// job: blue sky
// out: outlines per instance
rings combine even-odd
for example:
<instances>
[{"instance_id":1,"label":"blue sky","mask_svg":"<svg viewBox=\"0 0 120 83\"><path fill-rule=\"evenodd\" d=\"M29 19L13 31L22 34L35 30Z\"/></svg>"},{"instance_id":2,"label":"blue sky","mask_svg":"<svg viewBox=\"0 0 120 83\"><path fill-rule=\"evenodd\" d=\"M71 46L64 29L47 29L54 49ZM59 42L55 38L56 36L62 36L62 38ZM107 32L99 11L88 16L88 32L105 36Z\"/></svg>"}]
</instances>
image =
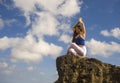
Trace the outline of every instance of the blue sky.
<instances>
[{"instance_id":1,"label":"blue sky","mask_svg":"<svg viewBox=\"0 0 120 83\"><path fill-rule=\"evenodd\" d=\"M72 27L79 17L82 17L86 27L87 33L86 41L87 53L87 57L91 57L96 58L104 62L109 63L115 65L120 65L120 49L119 51L120 43L120 9L119 11L120 5L120 0L91 0L93 1L87 0L0 0L0 83L53 83L57 78L58 77L56 69L56 57L63 55L66 53L67 48L70 44L72 36Z\"/></svg>"}]
</instances>

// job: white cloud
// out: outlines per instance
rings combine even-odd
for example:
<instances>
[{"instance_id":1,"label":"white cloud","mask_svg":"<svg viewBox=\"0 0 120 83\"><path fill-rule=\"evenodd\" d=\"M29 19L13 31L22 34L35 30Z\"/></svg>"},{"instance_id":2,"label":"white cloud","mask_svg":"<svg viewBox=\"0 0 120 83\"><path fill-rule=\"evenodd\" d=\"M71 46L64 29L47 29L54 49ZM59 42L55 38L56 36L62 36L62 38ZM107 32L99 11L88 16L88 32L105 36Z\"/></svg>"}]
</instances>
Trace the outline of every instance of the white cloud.
<instances>
[{"instance_id":1,"label":"white cloud","mask_svg":"<svg viewBox=\"0 0 120 83\"><path fill-rule=\"evenodd\" d=\"M9 38L5 36L6 37L0 38L0 50L5 50L9 48L14 46L15 44L16 46L16 42L17 43L22 40L19 38Z\"/></svg>"},{"instance_id":2,"label":"white cloud","mask_svg":"<svg viewBox=\"0 0 120 83\"><path fill-rule=\"evenodd\" d=\"M6 65L3 70L0 71L0 74L5 74L9 75L13 73L14 71L15 73L16 66L14 65L8 66L8 65L5 61L4 65Z\"/></svg>"},{"instance_id":3,"label":"white cloud","mask_svg":"<svg viewBox=\"0 0 120 83\"><path fill-rule=\"evenodd\" d=\"M88 49L90 55L97 55L105 57L107 57L115 53L120 53L119 46L120 48L120 44L115 42L112 42L110 43L98 41L94 39L90 39L92 40L86 42Z\"/></svg>"},{"instance_id":4,"label":"white cloud","mask_svg":"<svg viewBox=\"0 0 120 83\"><path fill-rule=\"evenodd\" d=\"M0 68L4 68L8 67L8 64L5 62L0 62Z\"/></svg>"},{"instance_id":5,"label":"white cloud","mask_svg":"<svg viewBox=\"0 0 120 83\"><path fill-rule=\"evenodd\" d=\"M120 28L118 27L115 28L111 30L110 31L106 30L101 31L101 34L105 36L110 37L110 36L114 37L118 39L120 39Z\"/></svg>"},{"instance_id":6,"label":"white cloud","mask_svg":"<svg viewBox=\"0 0 120 83\"><path fill-rule=\"evenodd\" d=\"M69 35L72 33L72 28L70 28L70 25L68 21L68 23L65 21L59 25L59 30L63 32L62 35L61 34L58 40L64 42L66 44L70 43L72 39L73 38Z\"/></svg>"},{"instance_id":7,"label":"white cloud","mask_svg":"<svg viewBox=\"0 0 120 83\"><path fill-rule=\"evenodd\" d=\"M22 0L16 0L18 1L14 0L13 0L14 2L15 7L21 8L20 9L24 12L28 12L29 13L33 11L34 11L35 7L36 1L32 0L31 1L27 0L26 1ZM26 4L27 4L27 5L26 6Z\"/></svg>"},{"instance_id":8,"label":"white cloud","mask_svg":"<svg viewBox=\"0 0 120 83\"><path fill-rule=\"evenodd\" d=\"M78 2L78 0L66 0L64 4L63 3L59 10L60 14L62 14L64 16L69 16L67 17L75 15L76 13L80 12L80 8Z\"/></svg>"},{"instance_id":9,"label":"white cloud","mask_svg":"<svg viewBox=\"0 0 120 83\"><path fill-rule=\"evenodd\" d=\"M71 38L73 37L68 36L70 35L64 34L59 38L59 41L61 41L65 43L70 43L72 39Z\"/></svg>"},{"instance_id":10,"label":"white cloud","mask_svg":"<svg viewBox=\"0 0 120 83\"><path fill-rule=\"evenodd\" d=\"M68 17L70 17L74 15L79 12L80 12L80 8L82 7L78 6L82 4L82 1L78 2L78 0L48 0L50 1L46 0L42 1L43 0L30 0L32 1L26 0L27 1L21 0L13 0L15 5L15 7L17 7L22 11L24 16L25 16L27 21L27 25L29 25L31 23L30 16L31 14L35 14L37 12L45 12L45 11L50 13L54 15L60 15ZM38 9L42 11L40 11L36 10Z\"/></svg>"},{"instance_id":11,"label":"white cloud","mask_svg":"<svg viewBox=\"0 0 120 83\"><path fill-rule=\"evenodd\" d=\"M27 0L26 1L22 0L13 0L14 4L14 6L19 8L23 13L23 14L26 18L27 22L26 20L26 25L29 25L31 23L30 19L30 15L33 11L34 13L36 1L34 0L29 0L31 1ZM27 5L26 6L26 4L27 4Z\"/></svg>"},{"instance_id":12,"label":"white cloud","mask_svg":"<svg viewBox=\"0 0 120 83\"><path fill-rule=\"evenodd\" d=\"M47 11L51 13L56 15L59 14L58 9L60 8L58 8L63 2L67 2L63 0L48 0L50 1L46 0L42 1L41 0L37 0L36 3L37 3L39 8L44 11Z\"/></svg>"},{"instance_id":13,"label":"white cloud","mask_svg":"<svg viewBox=\"0 0 120 83\"><path fill-rule=\"evenodd\" d=\"M61 52L62 51L62 47L52 44L53 43L50 44L42 40L41 40L38 42L31 43L28 41L24 41L24 43L21 43L21 46L17 45L19 46L13 48L12 51L12 52L11 56L13 60L24 60L26 62L37 62L41 61L43 56L48 56L49 55L53 57L54 57L58 56Z\"/></svg>"},{"instance_id":14,"label":"white cloud","mask_svg":"<svg viewBox=\"0 0 120 83\"><path fill-rule=\"evenodd\" d=\"M29 71L33 71L34 69L35 68L31 66L26 69Z\"/></svg>"},{"instance_id":15,"label":"white cloud","mask_svg":"<svg viewBox=\"0 0 120 83\"><path fill-rule=\"evenodd\" d=\"M111 35L107 30L103 30L102 32L101 30L101 34L105 36L110 36Z\"/></svg>"},{"instance_id":16,"label":"white cloud","mask_svg":"<svg viewBox=\"0 0 120 83\"><path fill-rule=\"evenodd\" d=\"M57 19L52 15L49 13L43 12L41 13L37 13L39 16L33 24L32 28L29 32L29 34L36 35L37 37L41 36L40 37L44 35L49 35L50 36L59 34L58 29L57 27L58 23Z\"/></svg>"},{"instance_id":17,"label":"white cloud","mask_svg":"<svg viewBox=\"0 0 120 83\"><path fill-rule=\"evenodd\" d=\"M72 33L72 28L70 28L70 23L69 22L65 22L64 19L62 21L64 22L60 23L59 27L58 25L59 29L60 30L64 33Z\"/></svg>"},{"instance_id":18,"label":"white cloud","mask_svg":"<svg viewBox=\"0 0 120 83\"><path fill-rule=\"evenodd\" d=\"M11 48L11 55L12 61L15 61L22 60L26 62L32 62L30 61L34 62L38 62L41 61L43 56L45 56L49 55L53 57L54 58L60 54L63 49L61 49L63 48L52 43L49 43L45 41L42 39L41 39L37 42L33 36L32 35L28 35L24 38L11 38L5 37L1 39L0 40L0 50L4 50L8 48Z\"/></svg>"},{"instance_id":19,"label":"white cloud","mask_svg":"<svg viewBox=\"0 0 120 83\"><path fill-rule=\"evenodd\" d=\"M27 62L37 62L41 61L44 56L48 56L48 55L54 58L58 56L59 56L63 49L61 46L56 45L58 40L59 39L54 40L56 41L56 44L55 44L51 42L45 41L45 36L56 36L61 39L59 40L61 41L65 41L63 42L68 43L70 39L68 33L71 33L69 29L70 25L70 22L65 21L67 20L69 21L71 17L79 12L81 7L80 7L82 3L81 4L81 1L79 5L78 0L42 0L13 0L14 4L14 8L16 8L16 7L22 11L21 13L26 17L26 25L30 25L31 23L31 28L27 31L26 35L22 38L19 37L13 38L6 37L0 38L0 50L5 50L9 48L11 49L11 51L10 56L12 61L17 61L21 60ZM16 20L13 19L11 22L7 21L7 24L10 24L16 21ZM30 19L31 15L35 15L34 20L32 20ZM59 19L59 17L60 15L62 20ZM60 35L60 34L65 34L61 36ZM66 39L68 40L65 40Z\"/></svg>"},{"instance_id":20,"label":"white cloud","mask_svg":"<svg viewBox=\"0 0 120 83\"><path fill-rule=\"evenodd\" d=\"M4 23L2 19L0 17L0 29L4 27Z\"/></svg>"}]
</instances>

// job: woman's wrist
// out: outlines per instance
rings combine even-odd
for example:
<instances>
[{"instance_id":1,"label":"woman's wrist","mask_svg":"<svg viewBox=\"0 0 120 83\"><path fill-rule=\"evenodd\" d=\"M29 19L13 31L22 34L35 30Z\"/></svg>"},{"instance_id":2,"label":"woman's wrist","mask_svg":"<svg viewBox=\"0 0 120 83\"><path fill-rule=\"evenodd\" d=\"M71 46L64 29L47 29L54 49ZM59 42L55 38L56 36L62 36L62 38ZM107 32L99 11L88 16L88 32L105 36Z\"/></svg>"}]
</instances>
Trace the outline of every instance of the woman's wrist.
<instances>
[{"instance_id":1,"label":"woman's wrist","mask_svg":"<svg viewBox=\"0 0 120 83\"><path fill-rule=\"evenodd\" d=\"M84 24L83 20L81 19L83 18L79 18L78 22L82 24Z\"/></svg>"}]
</instances>

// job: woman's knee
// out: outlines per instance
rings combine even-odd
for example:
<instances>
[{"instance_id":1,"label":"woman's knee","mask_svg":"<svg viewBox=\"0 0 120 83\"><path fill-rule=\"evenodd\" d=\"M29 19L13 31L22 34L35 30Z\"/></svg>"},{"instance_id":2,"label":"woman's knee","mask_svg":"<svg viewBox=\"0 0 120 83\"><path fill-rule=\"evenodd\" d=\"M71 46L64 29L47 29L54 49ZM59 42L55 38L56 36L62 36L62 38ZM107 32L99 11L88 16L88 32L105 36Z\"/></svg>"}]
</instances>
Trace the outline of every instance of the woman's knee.
<instances>
[{"instance_id":1,"label":"woman's knee","mask_svg":"<svg viewBox=\"0 0 120 83\"><path fill-rule=\"evenodd\" d=\"M75 45L75 43L71 43L71 45Z\"/></svg>"},{"instance_id":2,"label":"woman's knee","mask_svg":"<svg viewBox=\"0 0 120 83\"><path fill-rule=\"evenodd\" d=\"M74 48L76 48L76 43L72 43L71 46Z\"/></svg>"},{"instance_id":3,"label":"woman's knee","mask_svg":"<svg viewBox=\"0 0 120 83\"><path fill-rule=\"evenodd\" d=\"M84 52L86 51L82 52L82 56L86 56L86 52Z\"/></svg>"},{"instance_id":4,"label":"woman's knee","mask_svg":"<svg viewBox=\"0 0 120 83\"><path fill-rule=\"evenodd\" d=\"M74 55L78 54L77 53L73 48L70 48L69 51L71 53Z\"/></svg>"},{"instance_id":5,"label":"woman's knee","mask_svg":"<svg viewBox=\"0 0 120 83\"><path fill-rule=\"evenodd\" d=\"M79 50L78 53L80 56L86 56L86 51L84 50Z\"/></svg>"}]
</instances>

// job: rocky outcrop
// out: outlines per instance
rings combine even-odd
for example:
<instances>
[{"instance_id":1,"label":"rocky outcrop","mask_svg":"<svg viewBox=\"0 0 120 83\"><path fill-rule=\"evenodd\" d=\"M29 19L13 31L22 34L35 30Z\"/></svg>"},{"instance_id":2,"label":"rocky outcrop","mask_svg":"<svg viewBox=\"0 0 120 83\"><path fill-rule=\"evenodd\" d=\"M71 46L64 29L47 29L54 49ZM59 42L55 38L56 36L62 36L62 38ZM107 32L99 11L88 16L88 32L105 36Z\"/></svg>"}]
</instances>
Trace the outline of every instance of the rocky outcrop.
<instances>
[{"instance_id":1,"label":"rocky outcrop","mask_svg":"<svg viewBox=\"0 0 120 83\"><path fill-rule=\"evenodd\" d=\"M56 59L56 65L58 73L59 78L58 79L55 83L120 83L120 66L117 66L101 62L101 61L94 58L90 58L84 57L86 58L81 58L77 56L76 56L64 55L66 56L61 56Z\"/></svg>"}]
</instances>

